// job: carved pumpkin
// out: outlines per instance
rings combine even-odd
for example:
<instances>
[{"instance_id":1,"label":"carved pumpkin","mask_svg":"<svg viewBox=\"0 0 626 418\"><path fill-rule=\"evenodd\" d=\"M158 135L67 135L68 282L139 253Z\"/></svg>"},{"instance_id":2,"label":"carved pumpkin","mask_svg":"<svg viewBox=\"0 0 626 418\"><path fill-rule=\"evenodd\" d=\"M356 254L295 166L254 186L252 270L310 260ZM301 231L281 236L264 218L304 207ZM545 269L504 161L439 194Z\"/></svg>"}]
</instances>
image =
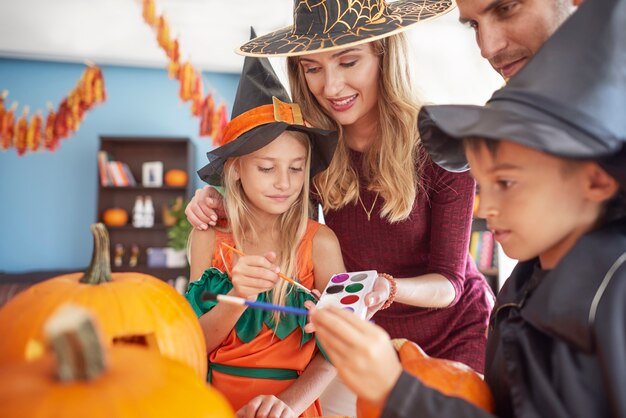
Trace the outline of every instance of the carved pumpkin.
<instances>
[{"instance_id":1,"label":"carved pumpkin","mask_svg":"<svg viewBox=\"0 0 626 418\"><path fill-rule=\"evenodd\" d=\"M463 363L430 357L416 344L406 339L394 339L393 342L404 370L420 379L422 383L447 395L462 398L478 407L490 412L494 412L494 402L489 388L480 375L471 368ZM357 418L378 418L382 412L380 408L363 399L359 398L357 402Z\"/></svg>"},{"instance_id":2,"label":"carved pumpkin","mask_svg":"<svg viewBox=\"0 0 626 418\"><path fill-rule=\"evenodd\" d=\"M118 227L126 225L128 221L129 216L127 212L123 209L119 208L111 208L104 211L103 216L103 221L106 225L111 226Z\"/></svg>"},{"instance_id":3,"label":"carved pumpkin","mask_svg":"<svg viewBox=\"0 0 626 418\"><path fill-rule=\"evenodd\" d=\"M45 325L47 337L46 341L54 353L47 353L41 358L32 362L21 362L5 365L0 368L0 416L7 418L37 417L42 418L62 417L69 418L88 416L92 418L115 417L119 418L134 417L168 418L173 417L207 418L235 418L232 409L224 397L196 376L192 369L182 363L163 357L152 351L133 346L113 346L107 350L101 343L97 330L97 325L85 309L74 306L63 306Z\"/></svg>"},{"instance_id":4,"label":"carved pumpkin","mask_svg":"<svg viewBox=\"0 0 626 418\"><path fill-rule=\"evenodd\" d=\"M95 240L91 264L85 273L73 273L53 278L32 286L11 299L0 310L0 335L9 337L0 338L0 364L23 359L32 360L41 356L44 350L42 326L46 318L63 303L72 302L86 307L96 315L108 344L126 343L139 344L158 351L163 355L180 361L192 367L202 379L206 379L207 365L205 340L197 318L187 301L168 284L152 276L140 273L111 273L108 234L103 224L96 224L91 227Z\"/></svg>"},{"instance_id":5,"label":"carved pumpkin","mask_svg":"<svg viewBox=\"0 0 626 418\"><path fill-rule=\"evenodd\" d=\"M176 187L181 187L186 185L188 180L188 176L186 172L182 170L178 169L171 169L166 172L165 177L165 184L169 186Z\"/></svg>"}]
</instances>

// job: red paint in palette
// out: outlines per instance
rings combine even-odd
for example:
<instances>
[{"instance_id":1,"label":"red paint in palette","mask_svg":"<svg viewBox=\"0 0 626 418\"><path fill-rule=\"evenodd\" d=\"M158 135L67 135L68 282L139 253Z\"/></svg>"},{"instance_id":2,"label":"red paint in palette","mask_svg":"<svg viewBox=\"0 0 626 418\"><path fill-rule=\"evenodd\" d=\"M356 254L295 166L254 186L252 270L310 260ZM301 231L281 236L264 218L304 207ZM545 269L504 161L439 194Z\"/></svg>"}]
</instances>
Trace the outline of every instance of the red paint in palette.
<instances>
[{"instance_id":1,"label":"red paint in palette","mask_svg":"<svg viewBox=\"0 0 626 418\"><path fill-rule=\"evenodd\" d=\"M360 298L356 295L349 295L344 297L339 301L342 303L347 305L352 304L358 301L359 299Z\"/></svg>"}]
</instances>

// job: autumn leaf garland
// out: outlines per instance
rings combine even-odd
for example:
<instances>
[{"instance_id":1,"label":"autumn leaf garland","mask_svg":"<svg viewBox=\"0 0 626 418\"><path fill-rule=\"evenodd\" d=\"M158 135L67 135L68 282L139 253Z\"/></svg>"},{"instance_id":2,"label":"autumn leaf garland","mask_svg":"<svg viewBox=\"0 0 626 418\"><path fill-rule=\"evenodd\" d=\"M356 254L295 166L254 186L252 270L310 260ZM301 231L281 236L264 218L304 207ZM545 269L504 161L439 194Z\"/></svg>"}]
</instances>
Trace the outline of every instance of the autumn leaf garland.
<instances>
[{"instance_id":1,"label":"autumn leaf garland","mask_svg":"<svg viewBox=\"0 0 626 418\"><path fill-rule=\"evenodd\" d=\"M156 33L157 43L164 51L169 60L168 67L168 77L179 80L179 97L184 102L191 102L191 111L192 115L200 118L199 136L211 136L215 145L220 145L222 140L224 130L228 122L226 105L222 102L215 110L215 101L210 91L205 97L201 73L195 69L189 60L181 63L178 39L171 39L169 23L164 15L157 16L154 0L142 0L142 15L144 20Z\"/></svg>"},{"instance_id":2,"label":"autumn leaf garland","mask_svg":"<svg viewBox=\"0 0 626 418\"><path fill-rule=\"evenodd\" d=\"M36 111L30 120L28 118L30 110L30 106L24 106L21 116L16 120L17 101L7 108L5 103L8 96L8 91L3 91L0 95L0 150L4 151L15 148L19 157L28 152L34 152L46 150L55 151L59 146L60 140L67 138L78 130L86 112L97 104L106 100L106 94L103 75L101 69L94 65L88 65L75 87L61 102L56 110L49 104L45 124L40 110Z\"/></svg>"}]
</instances>

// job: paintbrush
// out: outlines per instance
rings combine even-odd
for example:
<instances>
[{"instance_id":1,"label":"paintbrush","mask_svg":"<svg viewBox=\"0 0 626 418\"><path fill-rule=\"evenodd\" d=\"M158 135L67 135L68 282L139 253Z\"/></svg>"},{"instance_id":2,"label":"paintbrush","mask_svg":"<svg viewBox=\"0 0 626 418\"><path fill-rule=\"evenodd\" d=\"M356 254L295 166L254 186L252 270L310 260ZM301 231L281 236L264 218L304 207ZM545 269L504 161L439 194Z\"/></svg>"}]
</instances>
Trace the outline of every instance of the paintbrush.
<instances>
[{"instance_id":1,"label":"paintbrush","mask_svg":"<svg viewBox=\"0 0 626 418\"><path fill-rule=\"evenodd\" d=\"M256 301L252 301L238 297L207 292L203 292L202 297L203 300L216 300L216 301L254 308L271 311L276 311L290 314L307 316L310 312L305 309L295 307L276 305L269 303Z\"/></svg>"},{"instance_id":2,"label":"paintbrush","mask_svg":"<svg viewBox=\"0 0 626 418\"><path fill-rule=\"evenodd\" d=\"M301 284L297 282L285 275L281 273L277 273L279 277L297 287L313 297L316 301L320 299L309 289ZM229 249L237 254L241 256L246 256L246 254L239 250L223 242L220 244Z\"/></svg>"}]
</instances>

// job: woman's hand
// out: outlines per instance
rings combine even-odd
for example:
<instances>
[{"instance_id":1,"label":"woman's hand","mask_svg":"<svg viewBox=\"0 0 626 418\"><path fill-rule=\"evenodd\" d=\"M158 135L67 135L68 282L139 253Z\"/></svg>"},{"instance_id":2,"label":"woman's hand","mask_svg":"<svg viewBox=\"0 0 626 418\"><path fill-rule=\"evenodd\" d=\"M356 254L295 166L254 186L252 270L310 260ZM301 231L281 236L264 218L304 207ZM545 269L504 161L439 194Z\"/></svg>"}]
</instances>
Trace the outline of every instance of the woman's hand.
<instances>
[{"instance_id":1,"label":"woman's hand","mask_svg":"<svg viewBox=\"0 0 626 418\"><path fill-rule=\"evenodd\" d=\"M365 295L365 304L368 308L366 319L370 319L383 305L389 297L390 293L390 285L388 280L381 276L378 276L375 281L372 289L369 293Z\"/></svg>"},{"instance_id":2,"label":"woman's hand","mask_svg":"<svg viewBox=\"0 0 626 418\"><path fill-rule=\"evenodd\" d=\"M278 277L279 267L274 264L277 258L275 252L269 252L263 256L243 256L238 259L232 269L232 280L233 288L230 293L231 295L253 300L255 300L258 294L273 289L280 278Z\"/></svg>"},{"instance_id":3,"label":"woman's hand","mask_svg":"<svg viewBox=\"0 0 626 418\"><path fill-rule=\"evenodd\" d=\"M352 313L335 307L326 307L311 310L310 319L315 328L316 336L344 383L349 387L359 396L379 405L383 405L402 371L396 352L391 343L388 335L382 328L362 320Z\"/></svg>"},{"instance_id":4,"label":"woman's hand","mask_svg":"<svg viewBox=\"0 0 626 418\"><path fill-rule=\"evenodd\" d=\"M215 226L219 218L224 218L225 216L222 197L216 189L210 186L206 186L196 190L194 196L185 209L185 214L192 226L200 230L206 230L209 226Z\"/></svg>"},{"instance_id":5,"label":"woman's hand","mask_svg":"<svg viewBox=\"0 0 626 418\"><path fill-rule=\"evenodd\" d=\"M268 417L275 418L296 418L297 416L289 406L277 397L272 395L259 395L251 400L245 405L237 411L237 418L264 418Z\"/></svg>"}]
</instances>

